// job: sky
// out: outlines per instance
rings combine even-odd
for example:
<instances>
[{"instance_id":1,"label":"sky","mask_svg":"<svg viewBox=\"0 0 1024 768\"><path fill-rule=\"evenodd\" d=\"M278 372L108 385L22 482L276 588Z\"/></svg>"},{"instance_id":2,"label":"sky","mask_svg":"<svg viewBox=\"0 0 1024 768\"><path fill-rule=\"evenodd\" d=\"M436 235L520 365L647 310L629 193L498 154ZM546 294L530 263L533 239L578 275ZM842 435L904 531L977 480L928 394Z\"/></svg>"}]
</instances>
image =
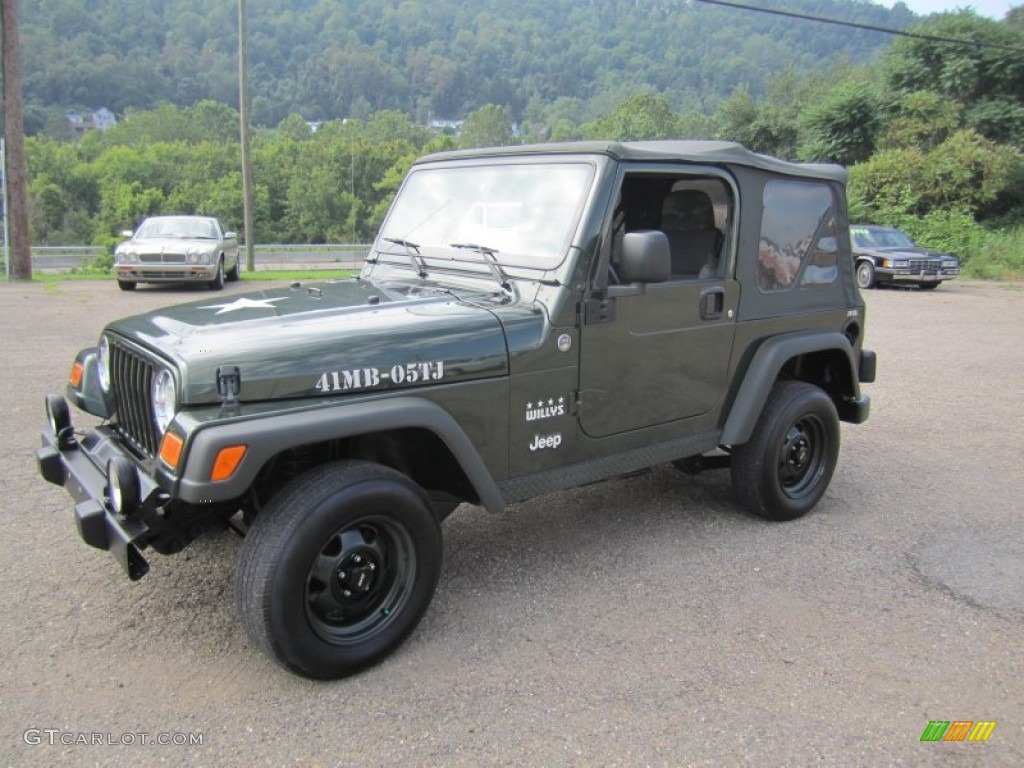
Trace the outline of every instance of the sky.
<instances>
[{"instance_id":1,"label":"sky","mask_svg":"<svg viewBox=\"0 0 1024 768\"><path fill-rule=\"evenodd\" d=\"M972 8L978 15L998 20L1002 19L1010 8L1024 4L1024 0L902 0L909 9L920 15L924 15L967 8ZM894 4L893 0L887 0L883 3L891 8Z\"/></svg>"}]
</instances>

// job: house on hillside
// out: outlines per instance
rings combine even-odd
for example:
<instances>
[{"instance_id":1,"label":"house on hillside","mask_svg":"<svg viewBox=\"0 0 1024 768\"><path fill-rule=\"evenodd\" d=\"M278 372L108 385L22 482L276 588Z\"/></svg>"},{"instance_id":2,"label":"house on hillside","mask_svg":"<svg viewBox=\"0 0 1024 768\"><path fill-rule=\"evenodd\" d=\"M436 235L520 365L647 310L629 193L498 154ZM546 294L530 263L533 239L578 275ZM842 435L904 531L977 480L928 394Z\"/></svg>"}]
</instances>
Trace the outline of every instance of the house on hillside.
<instances>
[{"instance_id":1,"label":"house on hillside","mask_svg":"<svg viewBox=\"0 0 1024 768\"><path fill-rule=\"evenodd\" d=\"M101 107L92 112L92 121L95 128L99 130L104 131L116 125L116 117L107 107Z\"/></svg>"},{"instance_id":2,"label":"house on hillside","mask_svg":"<svg viewBox=\"0 0 1024 768\"><path fill-rule=\"evenodd\" d=\"M79 110L71 109L66 111L65 116L69 123L75 136L78 137L94 129L104 131L116 125L116 116L107 107L101 107L84 116Z\"/></svg>"}]
</instances>

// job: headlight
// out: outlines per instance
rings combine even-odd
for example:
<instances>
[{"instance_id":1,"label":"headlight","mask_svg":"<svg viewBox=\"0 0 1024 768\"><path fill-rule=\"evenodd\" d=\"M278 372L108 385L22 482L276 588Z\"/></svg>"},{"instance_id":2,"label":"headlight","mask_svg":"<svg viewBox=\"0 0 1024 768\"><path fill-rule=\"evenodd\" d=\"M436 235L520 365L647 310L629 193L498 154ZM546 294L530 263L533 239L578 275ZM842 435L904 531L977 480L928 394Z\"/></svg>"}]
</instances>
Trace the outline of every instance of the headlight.
<instances>
[{"instance_id":1,"label":"headlight","mask_svg":"<svg viewBox=\"0 0 1024 768\"><path fill-rule=\"evenodd\" d=\"M126 250L119 250L121 249L115 251L115 263L138 263L138 257L134 251Z\"/></svg>"},{"instance_id":2,"label":"headlight","mask_svg":"<svg viewBox=\"0 0 1024 768\"><path fill-rule=\"evenodd\" d=\"M110 356L109 341L107 337L103 336L100 341L97 352L97 363L99 383L104 392L110 392Z\"/></svg>"},{"instance_id":3,"label":"headlight","mask_svg":"<svg viewBox=\"0 0 1024 768\"><path fill-rule=\"evenodd\" d=\"M211 255L208 251L195 249L197 250L190 250L187 254L187 259L189 263L193 263L206 264L210 262Z\"/></svg>"},{"instance_id":4,"label":"headlight","mask_svg":"<svg viewBox=\"0 0 1024 768\"><path fill-rule=\"evenodd\" d=\"M176 389L173 375L168 369L163 369L155 376L152 386L152 410L158 428L161 433L165 432L175 414L176 406Z\"/></svg>"}]
</instances>

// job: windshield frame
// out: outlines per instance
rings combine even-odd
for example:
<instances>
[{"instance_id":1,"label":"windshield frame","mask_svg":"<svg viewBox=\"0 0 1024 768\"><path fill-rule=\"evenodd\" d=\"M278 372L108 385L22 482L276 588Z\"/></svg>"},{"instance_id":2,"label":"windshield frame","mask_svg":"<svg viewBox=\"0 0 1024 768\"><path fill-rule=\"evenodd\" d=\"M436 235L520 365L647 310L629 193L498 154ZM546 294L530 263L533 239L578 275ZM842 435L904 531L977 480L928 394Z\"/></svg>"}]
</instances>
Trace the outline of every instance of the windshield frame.
<instances>
[{"instance_id":1,"label":"windshield frame","mask_svg":"<svg viewBox=\"0 0 1024 768\"><path fill-rule=\"evenodd\" d=\"M396 257L396 262L409 264L405 247L386 239L415 242L419 256L426 262L457 262L461 265L481 264L485 260L476 249L466 249L466 243L488 250L502 267L548 270L557 269L565 262L598 178L598 165L592 158L559 156L551 157L490 157L452 162L415 164L409 171L379 229L374 245L376 254ZM408 194L417 196L426 191L414 187L440 178L433 191L449 188L453 193L425 210L412 225L400 219L411 212L402 205ZM522 199L489 199L490 188L481 193L478 199L461 193L475 181L482 185L509 180L515 188L515 177L503 174L519 174L519 179L530 183L524 185ZM552 207L536 197L543 193L550 198L553 175L560 168L565 170L568 198L559 213L563 216L552 224ZM531 231L542 237L552 226L557 229L540 248L516 248L511 244L524 240ZM519 226L490 226L489 216L524 219ZM423 237L423 227L433 221L438 227L437 243ZM475 223L468 220L471 214L480 219L476 223L484 233L467 233L463 225ZM538 182L530 178L531 173L539 173ZM580 177L572 180L572 174L580 172Z\"/></svg>"}]
</instances>

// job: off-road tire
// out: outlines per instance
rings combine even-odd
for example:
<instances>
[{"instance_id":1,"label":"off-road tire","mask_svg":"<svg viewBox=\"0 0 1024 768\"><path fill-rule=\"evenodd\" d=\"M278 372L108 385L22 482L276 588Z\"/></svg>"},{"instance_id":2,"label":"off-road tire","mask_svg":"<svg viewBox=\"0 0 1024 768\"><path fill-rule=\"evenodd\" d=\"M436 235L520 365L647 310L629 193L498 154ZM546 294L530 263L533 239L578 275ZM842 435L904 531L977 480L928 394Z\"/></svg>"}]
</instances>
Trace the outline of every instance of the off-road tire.
<instances>
[{"instance_id":1,"label":"off-road tire","mask_svg":"<svg viewBox=\"0 0 1024 768\"><path fill-rule=\"evenodd\" d=\"M340 679L380 660L397 647L413 631L431 601L442 563L442 533L424 492L407 477L389 468L362 461L345 461L318 466L287 484L254 519L241 549L235 595L243 622L254 644L287 669L312 679Z\"/></svg>"},{"instance_id":2,"label":"off-road tire","mask_svg":"<svg viewBox=\"0 0 1024 768\"><path fill-rule=\"evenodd\" d=\"M780 521L795 519L804 515L813 508L827 489L837 463L840 441L839 422L835 405L823 390L809 383L794 381L780 381L774 385L749 441L734 448L731 467L733 489L738 502L750 512L768 519Z\"/></svg>"}]
</instances>

